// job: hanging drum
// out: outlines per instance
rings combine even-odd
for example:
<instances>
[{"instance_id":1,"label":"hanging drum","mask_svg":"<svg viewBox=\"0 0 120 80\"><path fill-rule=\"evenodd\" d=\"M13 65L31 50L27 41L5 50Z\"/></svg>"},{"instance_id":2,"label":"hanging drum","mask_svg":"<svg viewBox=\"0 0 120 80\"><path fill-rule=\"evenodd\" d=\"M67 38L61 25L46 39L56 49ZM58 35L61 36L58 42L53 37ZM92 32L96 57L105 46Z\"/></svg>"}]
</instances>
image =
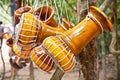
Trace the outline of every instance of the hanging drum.
<instances>
[{"instance_id":1,"label":"hanging drum","mask_svg":"<svg viewBox=\"0 0 120 80\"><path fill-rule=\"evenodd\" d=\"M39 23L36 18L37 17L35 17L30 13L23 13L22 18L21 16L20 22L16 30L16 44L14 45L14 49L13 49L17 56L18 55L20 57L24 58L28 58L29 57L29 53L33 47L34 47L38 44L36 44L37 37L39 32L38 32L40 27ZM20 51L26 52L28 53L23 53Z\"/></svg>"},{"instance_id":2,"label":"hanging drum","mask_svg":"<svg viewBox=\"0 0 120 80\"><path fill-rule=\"evenodd\" d=\"M23 45L28 45L26 46L32 45L30 47L35 45L34 42L35 44L38 34L38 33L40 26L38 21L37 20L32 14L28 13L24 13L21 18L19 25L17 29L17 32L16 37L17 35L16 39L17 43L23 47L25 46Z\"/></svg>"},{"instance_id":3,"label":"hanging drum","mask_svg":"<svg viewBox=\"0 0 120 80\"><path fill-rule=\"evenodd\" d=\"M78 55L79 55L79 54L82 50L90 41L104 30L107 31L111 31L112 29L112 25L108 18L106 16L99 8L92 6L90 7L90 11L87 16L87 17L76 26L75 27L56 36L48 37L44 40L42 44L42 48L44 48L48 54L52 57L54 61L58 66L59 67L64 71L67 71L71 69L73 67L71 67L74 62L73 63L74 59L74 58L73 54Z\"/></svg>"},{"instance_id":4,"label":"hanging drum","mask_svg":"<svg viewBox=\"0 0 120 80\"><path fill-rule=\"evenodd\" d=\"M33 47L37 46L36 45L41 43L46 37L50 36L55 35L60 32L64 32L66 30L61 27L53 27L46 24L47 23L40 22L34 17L35 16L29 13L23 13L22 18L21 16L20 22L16 28L17 28L16 31L16 44L14 45L14 49L13 49L16 54L20 57L25 58L29 58L29 53Z\"/></svg>"},{"instance_id":5,"label":"hanging drum","mask_svg":"<svg viewBox=\"0 0 120 80\"><path fill-rule=\"evenodd\" d=\"M63 40L56 36L56 37L51 36L51 37L46 38L43 42L42 46L40 47L44 48L45 45L46 48L44 49L48 50L47 53L48 54L52 57L53 60L59 68L63 71L69 71L74 67L75 63L75 57L72 51Z\"/></svg>"},{"instance_id":6,"label":"hanging drum","mask_svg":"<svg viewBox=\"0 0 120 80\"><path fill-rule=\"evenodd\" d=\"M6 44L11 47L13 46L14 40L13 40L11 35L9 35L11 34L7 32L2 34L2 38L6 39Z\"/></svg>"},{"instance_id":7,"label":"hanging drum","mask_svg":"<svg viewBox=\"0 0 120 80\"><path fill-rule=\"evenodd\" d=\"M54 63L52 59L47 53L44 48L40 47L42 46L37 46L39 47L36 47L32 50L30 54L31 58L36 65L40 68L45 71L49 71L53 69L54 67Z\"/></svg>"},{"instance_id":8,"label":"hanging drum","mask_svg":"<svg viewBox=\"0 0 120 80\"><path fill-rule=\"evenodd\" d=\"M35 10L34 14L36 17L36 18L40 20L40 22L46 23L48 25L54 27L58 27L58 25L56 21L55 21L53 17L54 17L54 11L52 7L48 6L43 6L41 7L36 10Z\"/></svg>"},{"instance_id":9,"label":"hanging drum","mask_svg":"<svg viewBox=\"0 0 120 80\"><path fill-rule=\"evenodd\" d=\"M24 6L26 7L22 7L16 10L15 13L15 17L19 18L23 15L22 14L27 12L32 13L34 12L34 8L29 6Z\"/></svg>"}]
</instances>

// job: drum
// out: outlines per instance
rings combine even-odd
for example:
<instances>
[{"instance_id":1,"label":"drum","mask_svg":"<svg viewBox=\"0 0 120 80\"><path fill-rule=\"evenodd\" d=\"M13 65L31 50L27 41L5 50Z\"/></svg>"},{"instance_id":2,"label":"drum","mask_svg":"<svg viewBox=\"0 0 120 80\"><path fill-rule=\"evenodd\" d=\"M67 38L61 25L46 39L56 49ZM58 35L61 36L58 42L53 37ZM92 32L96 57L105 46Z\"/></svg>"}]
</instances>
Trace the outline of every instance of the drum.
<instances>
[{"instance_id":1,"label":"drum","mask_svg":"<svg viewBox=\"0 0 120 80\"><path fill-rule=\"evenodd\" d=\"M24 59L28 59L29 58L31 49L28 48L28 50L23 50L25 49L20 46L16 44L18 43L14 43L12 48L14 53L15 54L19 57Z\"/></svg>"},{"instance_id":2,"label":"drum","mask_svg":"<svg viewBox=\"0 0 120 80\"><path fill-rule=\"evenodd\" d=\"M94 6L92 6L90 7L90 11L89 13L84 20L81 21L78 25L71 29L66 31L65 32L55 36L52 36L48 37L45 39L44 40L42 44L43 45L43 49L44 47L48 53L53 59L55 63L56 64L57 64L59 68L60 66L60 69L64 71L68 71L68 70L72 69L75 62L75 58L74 55L79 55L83 48L95 37L99 34L104 31L111 31L112 29L112 25L110 21L100 9Z\"/></svg>"},{"instance_id":3,"label":"drum","mask_svg":"<svg viewBox=\"0 0 120 80\"><path fill-rule=\"evenodd\" d=\"M20 22L16 28L17 28L15 32L16 34L16 41L13 47L13 49L15 53L15 54L24 59L27 58L29 58L29 53L31 50L33 48L37 45L36 42L39 31L40 26L38 21L37 20L35 16L30 13L23 13L21 17Z\"/></svg>"},{"instance_id":4,"label":"drum","mask_svg":"<svg viewBox=\"0 0 120 80\"><path fill-rule=\"evenodd\" d=\"M22 14L27 12L32 13L34 12L34 8L29 6L24 6L26 7L22 7L16 10L15 13L15 17L20 18Z\"/></svg>"},{"instance_id":5,"label":"drum","mask_svg":"<svg viewBox=\"0 0 120 80\"><path fill-rule=\"evenodd\" d=\"M20 21L20 22L16 30L17 30L16 33L16 40L17 44L23 47L26 47L28 50L28 47L31 48L34 46L35 46L35 44L38 34L40 26L38 21L36 21L38 20L34 17L35 16L30 13L24 13L21 18Z\"/></svg>"},{"instance_id":6,"label":"drum","mask_svg":"<svg viewBox=\"0 0 120 80\"><path fill-rule=\"evenodd\" d=\"M13 40L11 35L9 35L11 34L7 32L2 34L2 38L6 39L6 44L11 47L12 47L12 46L14 42L14 40Z\"/></svg>"},{"instance_id":7,"label":"drum","mask_svg":"<svg viewBox=\"0 0 120 80\"><path fill-rule=\"evenodd\" d=\"M40 46L36 47L31 51L30 56L32 61L40 68L45 71L51 71L54 67L54 63L51 57L49 56L44 48L43 49L41 44Z\"/></svg>"},{"instance_id":8,"label":"drum","mask_svg":"<svg viewBox=\"0 0 120 80\"><path fill-rule=\"evenodd\" d=\"M39 21L40 19L40 22L43 22L50 26L54 27L58 27L58 25L56 21L55 21L53 17L54 17L54 11L52 7L48 6L44 6L40 7L36 10L35 10L34 14Z\"/></svg>"},{"instance_id":9,"label":"drum","mask_svg":"<svg viewBox=\"0 0 120 80\"><path fill-rule=\"evenodd\" d=\"M63 71L69 71L74 67L75 63L75 57L70 48L61 40L59 40L61 39L56 36L57 37L50 36L52 37L48 37L44 40L42 45L44 46L42 47L48 49L46 51L51 57L57 66Z\"/></svg>"}]
</instances>

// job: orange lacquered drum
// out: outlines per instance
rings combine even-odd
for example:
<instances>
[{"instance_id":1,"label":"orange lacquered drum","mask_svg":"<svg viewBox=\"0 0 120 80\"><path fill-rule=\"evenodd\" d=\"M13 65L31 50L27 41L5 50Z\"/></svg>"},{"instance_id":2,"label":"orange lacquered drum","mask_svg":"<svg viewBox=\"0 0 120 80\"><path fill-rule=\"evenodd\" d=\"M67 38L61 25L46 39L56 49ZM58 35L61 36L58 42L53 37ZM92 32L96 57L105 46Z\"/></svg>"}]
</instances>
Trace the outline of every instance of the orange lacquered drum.
<instances>
[{"instance_id":1,"label":"orange lacquered drum","mask_svg":"<svg viewBox=\"0 0 120 80\"><path fill-rule=\"evenodd\" d=\"M90 11L85 19L81 21L78 25L69 30L68 30L63 33L61 33L58 35L50 37L48 37L44 40L42 44L43 45L43 49L44 47L50 56L51 54L51 56L56 64L58 64L58 65L63 71L67 71L71 69L72 69L74 62L74 58L73 54L78 55L79 55L83 48L95 37L103 31L111 31L112 29L112 25L111 23L104 13L98 8L94 6L91 6L90 9Z\"/></svg>"},{"instance_id":2,"label":"orange lacquered drum","mask_svg":"<svg viewBox=\"0 0 120 80\"><path fill-rule=\"evenodd\" d=\"M53 69L54 67L54 63L52 59L47 53L44 48L41 47L41 45L37 47L36 47L32 50L30 54L31 58L36 65L40 68L45 71L49 71Z\"/></svg>"},{"instance_id":3,"label":"orange lacquered drum","mask_svg":"<svg viewBox=\"0 0 120 80\"><path fill-rule=\"evenodd\" d=\"M16 43L14 43L13 46L13 52L19 57L23 59L28 59L30 54L31 49L30 51L30 49L26 50L27 49L23 50L25 49L23 48Z\"/></svg>"},{"instance_id":4,"label":"orange lacquered drum","mask_svg":"<svg viewBox=\"0 0 120 80\"><path fill-rule=\"evenodd\" d=\"M25 6L25 7L20 8L15 11L15 17L21 17L22 14L27 12L32 13L34 12L34 8L29 6Z\"/></svg>"},{"instance_id":5,"label":"orange lacquered drum","mask_svg":"<svg viewBox=\"0 0 120 80\"><path fill-rule=\"evenodd\" d=\"M27 56L32 48L36 46L37 45L36 42L38 34L39 29L40 27L39 23L36 18L35 16L30 13L23 13L22 18L21 16L20 22L16 30L17 30L16 33L16 37L17 35L16 40L16 45L14 45L14 50L18 49L17 50L17 53L16 53L20 58L22 54L22 59L23 58L27 58ZM22 50L23 50L23 52L18 52ZM26 57L23 57L24 56L26 55ZM22 53L21 55L19 54ZM16 46L17 48L15 48ZM16 52L16 51L13 51L15 52Z\"/></svg>"},{"instance_id":6,"label":"orange lacquered drum","mask_svg":"<svg viewBox=\"0 0 120 80\"><path fill-rule=\"evenodd\" d=\"M35 43L37 38L38 33L40 26L38 21L37 20L32 14L28 13L24 13L21 18L21 20L18 27L17 37L18 35L17 39L16 39L18 44L22 46L23 45L29 45Z\"/></svg>"},{"instance_id":7,"label":"orange lacquered drum","mask_svg":"<svg viewBox=\"0 0 120 80\"><path fill-rule=\"evenodd\" d=\"M39 20L44 23L45 23L50 26L54 27L58 27L58 25L56 21L55 21L53 17L54 17L54 11L52 7L48 6L44 6L40 7L36 10L35 10L34 14L38 20Z\"/></svg>"},{"instance_id":8,"label":"orange lacquered drum","mask_svg":"<svg viewBox=\"0 0 120 80\"><path fill-rule=\"evenodd\" d=\"M6 44L11 47L12 47L12 46L14 42L14 40L13 40L11 35L9 35L11 34L7 32L2 34L2 38L6 39Z\"/></svg>"},{"instance_id":9,"label":"orange lacquered drum","mask_svg":"<svg viewBox=\"0 0 120 80\"><path fill-rule=\"evenodd\" d=\"M49 52L45 51L51 56L53 60L59 68L63 71L69 71L74 67L75 63L75 57L71 50L60 38L56 36L57 37L51 37L53 36L49 37L44 40L42 45L43 45L43 48L45 48L44 46L47 46L46 49L50 51L47 51Z\"/></svg>"}]
</instances>

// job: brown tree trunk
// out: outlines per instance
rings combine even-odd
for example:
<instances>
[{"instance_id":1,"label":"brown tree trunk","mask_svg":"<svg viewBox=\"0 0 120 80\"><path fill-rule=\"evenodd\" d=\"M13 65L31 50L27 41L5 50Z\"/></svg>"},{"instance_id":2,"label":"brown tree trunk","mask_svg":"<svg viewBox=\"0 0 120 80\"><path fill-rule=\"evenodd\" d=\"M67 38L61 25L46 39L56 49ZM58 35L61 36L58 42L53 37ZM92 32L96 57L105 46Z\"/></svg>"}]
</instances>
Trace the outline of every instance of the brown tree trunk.
<instances>
[{"instance_id":1,"label":"brown tree trunk","mask_svg":"<svg viewBox=\"0 0 120 80\"><path fill-rule=\"evenodd\" d=\"M79 57L81 65L81 69L83 73L85 80L98 80L97 73L97 39L93 39L86 47L87 48L83 48L85 49L80 53ZM79 10L80 13L79 14L80 18L79 16L80 20L79 18L80 22L86 15L88 11L89 10L87 10L84 8L83 7L86 6L87 6L88 9L90 7L88 6L95 5L96 5L95 2L96 4L95 0L87 0L89 1L81 0L82 1L78 0L80 3L81 4L77 3L82 6L83 6L82 8L81 6L80 12Z\"/></svg>"},{"instance_id":2,"label":"brown tree trunk","mask_svg":"<svg viewBox=\"0 0 120 80\"><path fill-rule=\"evenodd\" d=\"M116 60L116 67L117 71L116 69L117 73L117 80L120 80L120 51L118 47L118 39L117 26L117 0L114 0L112 7L113 10L113 14L115 15L111 16L112 18L113 26L112 39L110 46L110 52L115 56Z\"/></svg>"}]
</instances>

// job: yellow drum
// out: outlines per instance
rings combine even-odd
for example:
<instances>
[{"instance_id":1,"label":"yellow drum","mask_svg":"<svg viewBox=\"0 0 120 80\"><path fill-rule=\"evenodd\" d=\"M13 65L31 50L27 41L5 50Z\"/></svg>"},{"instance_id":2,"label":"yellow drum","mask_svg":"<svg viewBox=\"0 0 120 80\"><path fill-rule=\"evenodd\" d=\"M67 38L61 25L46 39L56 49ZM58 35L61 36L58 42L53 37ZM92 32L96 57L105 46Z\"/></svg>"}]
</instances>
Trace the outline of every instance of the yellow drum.
<instances>
[{"instance_id":1,"label":"yellow drum","mask_svg":"<svg viewBox=\"0 0 120 80\"><path fill-rule=\"evenodd\" d=\"M75 63L75 57L71 50L66 44L67 43L63 43L65 42L63 41L58 37L51 37L53 36L49 37L44 40L42 46L43 44L43 48L47 47L46 48L47 50L46 51L52 58L53 60L60 69L64 71L69 71L74 67Z\"/></svg>"},{"instance_id":2,"label":"yellow drum","mask_svg":"<svg viewBox=\"0 0 120 80\"><path fill-rule=\"evenodd\" d=\"M41 47L43 45L41 45L37 47L32 50L30 54L31 58L36 65L40 68L45 71L49 71L53 69L54 67L54 63L52 59L47 53L45 49Z\"/></svg>"},{"instance_id":3,"label":"yellow drum","mask_svg":"<svg viewBox=\"0 0 120 80\"><path fill-rule=\"evenodd\" d=\"M66 71L70 70L73 66L74 62L74 58L73 54L78 55L79 55L79 54L82 50L90 41L104 30L107 31L111 31L112 29L112 25L108 18L105 15L100 9L94 6L91 6L90 9L90 11L86 18L82 21L76 26L75 27L56 36L48 37L44 40L42 44L44 48L45 48L49 55L51 55L51 56L56 64L63 70Z\"/></svg>"},{"instance_id":4,"label":"yellow drum","mask_svg":"<svg viewBox=\"0 0 120 80\"><path fill-rule=\"evenodd\" d=\"M38 44L40 44L46 37L50 36L55 35L59 32L64 32L65 30L63 28L59 27L53 27L46 24L47 23L40 22L35 18L37 17L33 17L35 16L29 13L23 13L22 18L21 16L20 22L16 28L17 28L16 31L16 45L18 45L19 47L18 47L16 46L17 48L17 52L16 54L20 54L21 52L18 53L18 51L19 51L23 50L24 50L24 52L26 51L27 53L23 53L22 55L24 56L29 54L28 52L30 52L30 50ZM23 58L27 58L27 56L25 57L21 57ZM21 50L19 48L20 46L21 49ZM22 56L17 55L20 57Z\"/></svg>"},{"instance_id":5,"label":"yellow drum","mask_svg":"<svg viewBox=\"0 0 120 80\"><path fill-rule=\"evenodd\" d=\"M17 43L22 46L26 45L30 45L33 44L32 46L34 46L34 43L35 43L38 35L38 33L40 26L37 20L32 14L28 13L24 13L21 18L20 22L17 29L16 34L17 38L16 39Z\"/></svg>"},{"instance_id":6,"label":"yellow drum","mask_svg":"<svg viewBox=\"0 0 120 80\"><path fill-rule=\"evenodd\" d=\"M30 13L23 13L21 18L20 21L20 22L16 28L17 28L16 31L16 44L14 45L14 49L12 49L16 51L13 52L16 52L14 53L20 57L26 59L24 58L29 58L29 53L33 47L35 47L37 45L36 42L39 31L40 26L38 21L37 20L35 16Z\"/></svg>"},{"instance_id":7,"label":"yellow drum","mask_svg":"<svg viewBox=\"0 0 120 80\"><path fill-rule=\"evenodd\" d=\"M23 59L28 59L30 55L30 51L31 51L28 47L28 50L26 49L27 50L23 50L25 49L20 46L16 44L18 43L14 43L12 48L14 53L19 57Z\"/></svg>"}]
</instances>

